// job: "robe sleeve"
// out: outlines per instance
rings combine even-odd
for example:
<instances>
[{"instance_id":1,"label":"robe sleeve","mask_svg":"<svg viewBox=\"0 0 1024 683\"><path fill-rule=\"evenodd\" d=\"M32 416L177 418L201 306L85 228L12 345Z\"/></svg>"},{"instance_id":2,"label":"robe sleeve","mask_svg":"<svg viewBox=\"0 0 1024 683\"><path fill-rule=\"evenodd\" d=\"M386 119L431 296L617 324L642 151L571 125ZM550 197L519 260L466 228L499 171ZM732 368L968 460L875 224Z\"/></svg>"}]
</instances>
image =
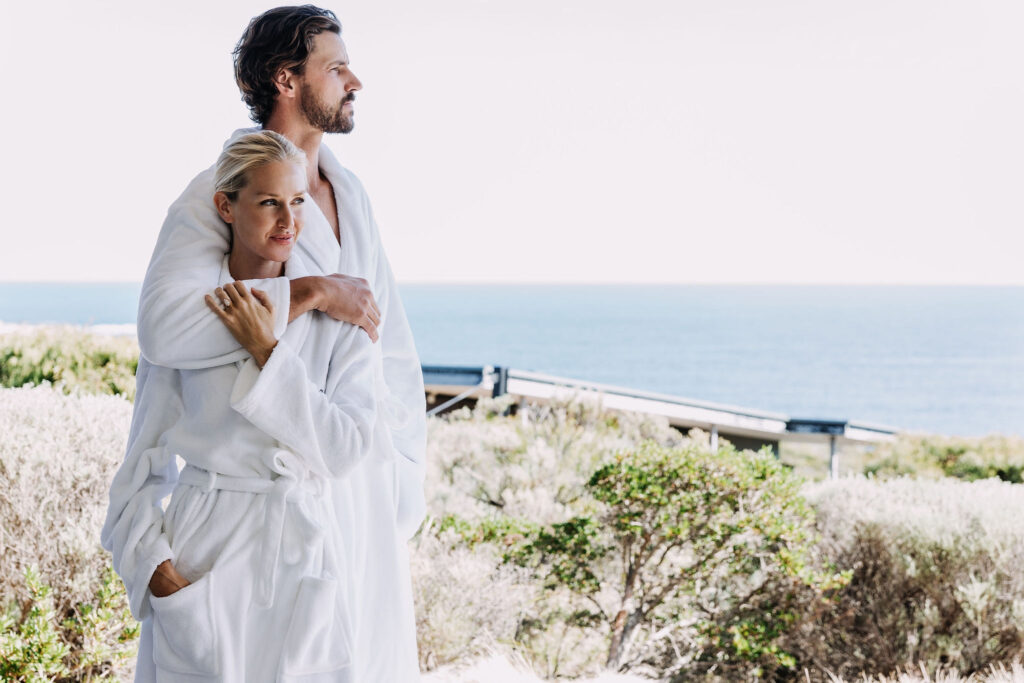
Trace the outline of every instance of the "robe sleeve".
<instances>
[{"instance_id":1,"label":"robe sleeve","mask_svg":"<svg viewBox=\"0 0 1024 683\"><path fill-rule=\"evenodd\" d=\"M261 371L250 357L243 365L233 386L230 400L232 408L248 419L252 424L297 453L314 472L326 477L344 477L365 457L374 446L373 432L377 418L377 406L374 391L373 355L369 338L360 328L331 320L329 324L343 327L334 341L328 385L322 390L309 379L304 362L284 339L279 341Z\"/></svg>"},{"instance_id":2,"label":"robe sleeve","mask_svg":"<svg viewBox=\"0 0 1024 683\"><path fill-rule=\"evenodd\" d=\"M409 539L416 533L426 514L424 486L426 453L426 404L422 368L409 323L399 294L394 276L380 240L379 231L367 200L366 207L376 243L377 258L375 280L377 284L376 300L384 316L379 333L383 359L383 376L388 392L387 402L390 406L392 440L398 453L396 460L398 487L396 523L403 538Z\"/></svg>"},{"instance_id":3,"label":"robe sleeve","mask_svg":"<svg viewBox=\"0 0 1024 683\"><path fill-rule=\"evenodd\" d=\"M141 354L152 363L178 369L197 369L217 366L245 359L249 355L205 303L204 297L218 286L223 255L230 250L230 229L220 218L213 203L213 168L198 175L169 209L156 244L142 287L137 318L137 330ZM287 328L290 305L290 289L288 277L245 281L246 285L266 291L274 306L274 335L279 339Z\"/></svg>"},{"instance_id":4,"label":"robe sleeve","mask_svg":"<svg viewBox=\"0 0 1024 683\"><path fill-rule=\"evenodd\" d=\"M166 433L177 421L182 414L181 394L179 373L171 369L149 365L145 358L140 358L137 376L137 393L125 458L116 473L110 488L108 509L101 535L101 545L112 554L114 567L125 584L131 613L140 622L151 613L149 582L157 566L165 560L175 559L163 526L164 514L162 502L172 491L178 479L178 468L175 456L164 447Z\"/></svg>"}]
</instances>

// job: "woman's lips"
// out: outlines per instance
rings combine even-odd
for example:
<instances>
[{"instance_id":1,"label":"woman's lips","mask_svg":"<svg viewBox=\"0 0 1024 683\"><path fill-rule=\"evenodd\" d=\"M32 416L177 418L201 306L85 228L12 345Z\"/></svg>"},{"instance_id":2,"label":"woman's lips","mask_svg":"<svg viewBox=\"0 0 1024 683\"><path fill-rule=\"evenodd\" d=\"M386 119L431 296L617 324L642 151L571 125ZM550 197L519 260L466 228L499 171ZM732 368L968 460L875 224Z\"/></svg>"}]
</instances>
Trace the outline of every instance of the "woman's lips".
<instances>
[{"instance_id":1,"label":"woman's lips","mask_svg":"<svg viewBox=\"0 0 1024 683\"><path fill-rule=\"evenodd\" d=\"M280 244L291 244L294 240L294 235L278 235L270 237L270 239Z\"/></svg>"}]
</instances>

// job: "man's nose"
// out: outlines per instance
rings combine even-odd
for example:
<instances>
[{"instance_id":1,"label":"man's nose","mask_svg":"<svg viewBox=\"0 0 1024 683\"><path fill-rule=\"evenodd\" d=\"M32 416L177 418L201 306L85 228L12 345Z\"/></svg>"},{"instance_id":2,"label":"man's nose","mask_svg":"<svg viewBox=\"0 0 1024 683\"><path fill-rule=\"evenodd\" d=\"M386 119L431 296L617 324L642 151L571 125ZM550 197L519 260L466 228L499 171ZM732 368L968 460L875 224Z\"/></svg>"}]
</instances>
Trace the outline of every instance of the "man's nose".
<instances>
[{"instance_id":1,"label":"man's nose","mask_svg":"<svg viewBox=\"0 0 1024 683\"><path fill-rule=\"evenodd\" d=\"M346 92L352 92L357 91L362 89L362 83L355 74L350 72L350 79L346 86Z\"/></svg>"}]
</instances>

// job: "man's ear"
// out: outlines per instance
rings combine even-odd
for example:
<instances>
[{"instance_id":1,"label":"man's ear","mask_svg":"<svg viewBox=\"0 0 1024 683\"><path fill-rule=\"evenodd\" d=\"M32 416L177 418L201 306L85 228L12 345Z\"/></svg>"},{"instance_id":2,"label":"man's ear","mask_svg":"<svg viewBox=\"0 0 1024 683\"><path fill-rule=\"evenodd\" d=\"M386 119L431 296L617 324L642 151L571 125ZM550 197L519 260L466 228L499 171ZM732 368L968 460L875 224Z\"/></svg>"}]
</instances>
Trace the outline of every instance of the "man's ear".
<instances>
[{"instance_id":1,"label":"man's ear","mask_svg":"<svg viewBox=\"0 0 1024 683\"><path fill-rule=\"evenodd\" d=\"M275 75L273 82L277 89L279 95L286 97L295 97L295 74L289 69L281 67Z\"/></svg>"},{"instance_id":2,"label":"man's ear","mask_svg":"<svg viewBox=\"0 0 1024 683\"><path fill-rule=\"evenodd\" d=\"M223 221L229 225L233 223L233 217L231 201L225 192L217 192L214 196L214 203L219 214Z\"/></svg>"}]
</instances>

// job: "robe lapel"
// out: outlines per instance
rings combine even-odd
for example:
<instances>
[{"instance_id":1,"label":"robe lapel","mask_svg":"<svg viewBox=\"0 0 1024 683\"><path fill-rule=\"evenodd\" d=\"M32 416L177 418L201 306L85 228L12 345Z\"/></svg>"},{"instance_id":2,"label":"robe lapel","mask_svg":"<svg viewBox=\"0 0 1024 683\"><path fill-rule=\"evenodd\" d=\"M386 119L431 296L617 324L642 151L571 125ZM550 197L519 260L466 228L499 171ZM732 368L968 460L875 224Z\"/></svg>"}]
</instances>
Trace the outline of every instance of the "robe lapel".
<instances>
[{"instance_id":1,"label":"robe lapel","mask_svg":"<svg viewBox=\"0 0 1024 683\"><path fill-rule=\"evenodd\" d=\"M338 219L342 245L339 261L337 265L338 271L347 275L366 278L372 283L373 263L368 252L368 232L362 189L352 175L342 167L331 150L323 143L320 150L320 168L333 187L339 214Z\"/></svg>"},{"instance_id":2,"label":"robe lapel","mask_svg":"<svg viewBox=\"0 0 1024 683\"><path fill-rule=\"evenodd\" d=\"M329 274L337 272L342 250L330 224L317 203L309 199L305 204L303 213L304 217L303 229L297 244L297 249L306 261L310 269L316 271L312 274ZM341 232L342 242L347 237L343 228Z\"/></svg>"},{"instance_id":3,"label":"robe lapel","mask_svg":"<svg viewBox=\"0 0 1024 683\"><path fill-rule=\"evenodd\" d=\"M313 313L311 312L300 316L288 324L285 332L281 338L287 342L290 347L296 351L301 348L310 329ZM302 255L298 252L298 248L293 248L291 256L285 264L284 275L290 279L312 275ZM306 238L304 230L299 236L298 243Z\"/></svg>"}]
</instances>

